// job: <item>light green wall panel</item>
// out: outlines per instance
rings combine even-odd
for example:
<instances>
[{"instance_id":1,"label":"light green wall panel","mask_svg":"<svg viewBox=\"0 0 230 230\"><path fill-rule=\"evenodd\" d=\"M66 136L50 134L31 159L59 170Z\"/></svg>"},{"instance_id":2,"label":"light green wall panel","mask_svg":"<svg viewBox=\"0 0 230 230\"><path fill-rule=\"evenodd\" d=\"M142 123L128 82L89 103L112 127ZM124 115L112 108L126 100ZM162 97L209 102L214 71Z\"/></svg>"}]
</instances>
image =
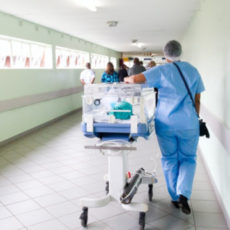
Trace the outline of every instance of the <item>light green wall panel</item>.
<instances>
[{"instance_id":1,"label":"light green wall panel","mask_svg":"<svg viewBox=\"0 0 230 230\"><path fill-rule=\"evenodd\" d=\"M21 108L7 112L0 113L0 125L1 129L0 136L0 141L2 141L16 135L26 131L34 127L41 125L45 122L56 118L67 113L72 111L74 109L78 108L81 103L81 94L76 94L69 96L60 98L50 101L48 101Z\"/></svg>"},{"instance_id":2,"label":"light green wall panel","mask_svg":"<svg viewBox=\"0 0 230 230\"><path fill-rule=\"evenodd\" d=\"M18 70L14 69L4 70L0 70L0 101L18 98L25 96L57 91L80 86L80 82L79 77L82 70L78 69L63 69L61 70L55 69L55 64L53 69L46 69L34 70L30 69L26 70ZM121 57L121 53L112 50L72 36L50 29L4 13L0 13L0 35L10 36L33 41L40 42L52 45L53 49L57 46L86 51L90 53L96 53L118 58ZM0 141L3 141L20 133L35 127L60 116L73 110L81 107L81 99L80 94L49 101L2 113L0 113L0 124L1 130L0 137ZM101 77L103 70L99 69L94 71L96 72L96 82L100 82ZM53 50L53 63L55 63L55 53Z\"/></svg>"}]
</instances>

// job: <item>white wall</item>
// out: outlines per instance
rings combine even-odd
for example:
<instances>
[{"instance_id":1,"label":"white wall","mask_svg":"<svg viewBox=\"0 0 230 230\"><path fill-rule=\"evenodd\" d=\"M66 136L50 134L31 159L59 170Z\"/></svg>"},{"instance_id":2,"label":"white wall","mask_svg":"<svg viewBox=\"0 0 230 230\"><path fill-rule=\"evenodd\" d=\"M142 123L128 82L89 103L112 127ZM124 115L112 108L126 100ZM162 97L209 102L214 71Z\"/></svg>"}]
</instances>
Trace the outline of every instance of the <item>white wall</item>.
<instances>
[{"instance_id":1,"label":"white wall","mask_svg":"<svg viewBox=\"0 0 230 230\"><path fill-rule=\"evenodd\" d=\"M227 216L230 217L230 150L228 142L230 142L230 11L230 0L203 0L199 11L197 12L188 28L183 40L184 52L184 59L189 61L198 68L203 78L206 87L206 91L202 96L202 103L206 109L205 110L205 118L209 122L209 126L211 130L211 140L202 138L201 137L200 146L203 155L219 194Z\"/></svg>"}]
</instances>

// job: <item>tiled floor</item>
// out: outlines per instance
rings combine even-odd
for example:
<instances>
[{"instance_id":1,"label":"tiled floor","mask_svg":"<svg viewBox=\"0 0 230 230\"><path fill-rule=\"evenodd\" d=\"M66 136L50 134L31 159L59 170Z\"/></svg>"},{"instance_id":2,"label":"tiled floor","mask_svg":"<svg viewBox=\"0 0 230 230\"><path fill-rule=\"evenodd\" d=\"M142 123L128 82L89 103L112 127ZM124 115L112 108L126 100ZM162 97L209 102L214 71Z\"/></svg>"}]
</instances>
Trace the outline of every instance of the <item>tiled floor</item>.
<instances>
[{"instance_id":1,"label":"tiled floor","mask_svg":"<svg viewBox=\"0 0 230 230\"><path fill-rule=\"evenodd\" d=\"M80 213L79 198L85 196L99 196L103 194L105 185L103 177L107 169L107 159L96 151L83 149L85 144L96 143L96 139L88 139L83 136L80 130L81 113L77 113L51 126L42 129L0 149L0 230L55 230L82 229L78 218ZM146 230L227 230L226 223L216 200L214 193L202 164L199 159L191 203L193 211L190 216L186 216L171 206L161 169L159 151L154 134L149 142L140 138L136 144L138 151L129 154L130 171L143 167L149 170L157 169L159 182L154 188L154 201L149 204L150 208L146 218ZM133 230L138 229L138 214L124 211L117 203L112 203L108 206L101 209L89 209L89 224L88 229L95 230ZM147 201L147 187L142 186L134 199Z\"/></svg>"}]
</instances>

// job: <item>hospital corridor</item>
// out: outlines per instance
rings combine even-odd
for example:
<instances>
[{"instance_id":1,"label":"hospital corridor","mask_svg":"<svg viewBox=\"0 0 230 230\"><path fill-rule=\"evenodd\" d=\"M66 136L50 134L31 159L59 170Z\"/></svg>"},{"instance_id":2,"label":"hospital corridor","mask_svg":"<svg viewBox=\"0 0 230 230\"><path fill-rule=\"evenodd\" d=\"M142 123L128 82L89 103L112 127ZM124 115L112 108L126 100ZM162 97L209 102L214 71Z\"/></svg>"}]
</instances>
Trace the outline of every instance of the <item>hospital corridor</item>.
<instances>
[{"instance_id":1,"label":"hospital corridor","mask_svg":"<svg viewBox=\"0 0 230 230\"><path fill-rule=\"evenodd\" d=\"M0 0L0 230L202 230L230 230L230 43L230 0L114 0L12 0L4 1Z\"/></svg>"}]
</instances>

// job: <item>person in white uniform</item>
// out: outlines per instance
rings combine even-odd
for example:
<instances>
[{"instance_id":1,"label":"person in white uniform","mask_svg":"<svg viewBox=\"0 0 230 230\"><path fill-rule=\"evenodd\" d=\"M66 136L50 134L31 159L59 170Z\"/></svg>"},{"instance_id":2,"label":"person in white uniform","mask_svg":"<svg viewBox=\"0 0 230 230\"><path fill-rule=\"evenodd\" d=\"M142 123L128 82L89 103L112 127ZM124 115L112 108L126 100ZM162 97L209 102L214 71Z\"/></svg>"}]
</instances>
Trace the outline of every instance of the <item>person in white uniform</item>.
<instances>
[{"instance_id":1,"label":"person in white uniform","mask_svg":"<svg viewBox=\"0 0 230 230\"><path fill-rule=\"evenodd\" d=\"M93 70L91 69L91 65L88 61L88 63L86 63L86 69L81 72L80 76L80 80L82 84L82 85L89 84L93 84L95 80L95 74Z\"/></svg>"}]
</instances>

